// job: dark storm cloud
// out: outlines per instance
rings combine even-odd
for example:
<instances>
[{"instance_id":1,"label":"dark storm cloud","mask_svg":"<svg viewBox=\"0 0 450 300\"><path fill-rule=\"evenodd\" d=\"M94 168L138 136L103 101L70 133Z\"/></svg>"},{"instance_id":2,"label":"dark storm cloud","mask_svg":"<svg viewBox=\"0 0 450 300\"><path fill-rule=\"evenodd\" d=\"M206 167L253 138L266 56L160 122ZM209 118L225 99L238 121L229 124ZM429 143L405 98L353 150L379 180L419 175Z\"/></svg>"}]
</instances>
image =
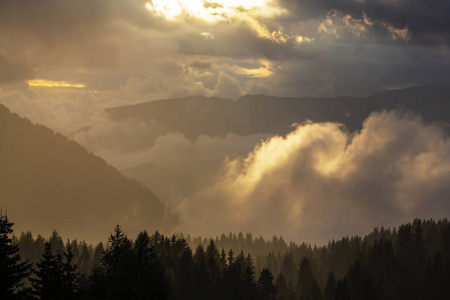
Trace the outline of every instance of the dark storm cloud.
<instances>
[{"instance_id":1,"label":"dark storm cloud","mask_svg":"<svg viewBox=\"0 0 450 300\"><path fill-rule=\"evenodd\" d=\"M391 1L387 0L280 0L281 5L287 8L291 11L291 18L298 20L303 20L316 19L325 16L328 11L335 9L351 15L354 18L363 18L363 13L366 13L370 20L387 22L397 28L402 28L407 27L412 33L412 43L428 45L450 45L450 19L448 16L450 9L450 2L445 0L395 0Z\"/></svg>"},{"instance_id":2,"label":"dark storm cloud","mask_svg":"<svg viewBox=\"0 0 450 300\"><path fill-rule=\"evenodd\" d=\"M439 83L450 84L450 69L444 55L440 51L406 46L397 47L374 45L334 45L320 50L322 53L320 59L314 60L288 60L280 63L281 68L272 76L263 80L247 91L253 94L264 93L264 89L269 85L276 87L276 94L291 96L299 95L308 96L333 96L337 95L360 96L365 96L388 89L411 86L426 83Z\"/></svg>"}]
</instances>

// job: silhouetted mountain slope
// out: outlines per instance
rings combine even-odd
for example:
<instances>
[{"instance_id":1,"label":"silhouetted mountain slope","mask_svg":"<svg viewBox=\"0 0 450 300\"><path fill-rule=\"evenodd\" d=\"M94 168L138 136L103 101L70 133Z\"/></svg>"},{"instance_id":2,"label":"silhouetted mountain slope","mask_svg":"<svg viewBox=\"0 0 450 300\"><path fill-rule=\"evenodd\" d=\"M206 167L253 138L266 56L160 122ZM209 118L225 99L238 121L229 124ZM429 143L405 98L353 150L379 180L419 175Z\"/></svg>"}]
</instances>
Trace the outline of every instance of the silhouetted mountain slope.
<instances>
[{"instance_id":1,"label":"silhouetted mountain slope","mask_svg":"<svg viewBox=\"0 0 450 300\"><path fill-rule=\"evenodd\" d=\"M154 101L135 105L111 108L105 110L113 119L118 120L132 118L153 119L158 121L167 133L177 131L184 133L188 138L193 138L200 134L211 135L226 135L230 130L230 126L234 131L238 110L238 106L235 101L213 97L209 98L200 96L175 99Z\"/></svg>"},{"instance_id":2,"label":"silhouetted mountain slope","mask_svg":"<svg viewBox=\"0 0 450 300\"><path fill-rule=\"evenodd\" d=\"M48 233L56 226L67 237L81 237L93 240L103 239L113 225L119 223L133 232L144 228L165 230L175 219L158 200L153 193L135 181L126 178L117 170L100 158L89 153L85 148L61 135L41 125L37 125L12 113L0 104L0 208L5 209L18 225L15 230L24 230L31 229L35 232Z\"/></svg>"},{"instance_id":3,"label":"silhouetted mountain slope","mask_svg":"<svg viewBox=\"0 0 450 300\"><path fill-rule=\"evenodd\" d=\"M434 121L447 122L450 118L450 86L430 84L411 88L387 91L364 98L341 97L327 98L306 98L274 97L262 95L246 95L235 101L218 98L195 97L161 100L135 105L111 108L105 110L115 121L130 118L153 119L162 125L166 132L178 131L193 139L199 135L222 136L229 132L244 135L268 132L278 134L284 134L290 131L290 125L308 120L316 122L339 122L345 124L351 131L360 129L364 119L372 112L384 109L389 110L398 107L422 115L426 121Z\"/></svg>"}]
</instances>

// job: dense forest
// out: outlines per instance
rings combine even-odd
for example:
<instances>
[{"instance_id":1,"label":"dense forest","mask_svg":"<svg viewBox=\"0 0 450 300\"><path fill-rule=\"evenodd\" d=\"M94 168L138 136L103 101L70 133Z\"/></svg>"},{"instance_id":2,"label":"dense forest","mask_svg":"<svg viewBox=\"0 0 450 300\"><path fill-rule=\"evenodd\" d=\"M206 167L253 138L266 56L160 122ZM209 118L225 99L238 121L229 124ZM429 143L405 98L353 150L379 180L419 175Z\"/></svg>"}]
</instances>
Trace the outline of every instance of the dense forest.
<instances>
[{"instance_id":1,"label":"dense forest","mask_svg":"<svg viewBox=\"0 0 450 300\"><path fill-rule=\"evenodd\" d=\"M118 225L110 236L106 245L102 243L94 246L76 240L64 242L56 231L47 240L41 236L34 238L30 232L15 236L7 216L1 215L0 223L0 299L333 299L450 299L450 225L447 219L437 221L431 220L423 221L418 219L393 229L376 228L364 237L346 237L319 247L306 244L287 243L280 237L275 236L270 241L241 234L223 235L214 239L196 238L180 235L166 236L156 232L151 236L144 230L134 239L129 238Z\"/></svg>"}]
</instances>

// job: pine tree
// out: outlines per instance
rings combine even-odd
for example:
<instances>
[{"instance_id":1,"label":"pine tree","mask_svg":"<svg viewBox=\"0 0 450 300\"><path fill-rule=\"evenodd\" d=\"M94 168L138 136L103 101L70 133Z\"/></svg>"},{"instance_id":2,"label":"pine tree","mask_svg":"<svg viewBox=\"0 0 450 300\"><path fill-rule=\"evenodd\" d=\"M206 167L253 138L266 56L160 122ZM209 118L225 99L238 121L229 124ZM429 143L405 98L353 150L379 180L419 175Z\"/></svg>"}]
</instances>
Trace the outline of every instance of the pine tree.
<instances>
[{"instance_id":1,"label":"pine tree","mask_svg":"<svg viewBox=\"0 0 450 300\"><path fill-rule=\"evenodd\" d=\"M234 258L234 254L231 248L230 251L228 253L227 264L228 262L228 268L232 268L231 267L234 263L235 259Z\"/></svg>"},{"instance_id":2,"label":"pine tree","mask_svg":"<svg viewBox=\"0 0 450 300\"><path fill-rule=\"evenodd\" d=\"M296 291L297 296L302 300L312 300L321 298L321 292L317 282L314 277L312 273L311 266L309 261L306 257L301 260L298 276Z\"/></svg>"},{"instance_id":3,"label":"pine tree","mask_svg":"<svg viewBox=\"0 0 450 300\"><path fill-rule=\"evenodd\" d=\"M45 249L41 261L36 264L37 268L33 272L36 278L30 278L33 288L33 293L41 300L53 300L60 299L64 292L64 269L61 256L60 254L54 255L52 252L52 244L49 242L45 242Z\"/></svg>"},{"instance_id":4,"label":"pine tree","mask_svg":"<svg viewBox=\"0 0 450 300\"><path fill-rule=\"evenodd\" d=\"M274 278L272 274L268 269L264 268L261 273L257 283L258 289L259 298L257 299L266 300L274 300L277 293L277 289L273 283Z\"/></svg>"},{"instance_id":5,"label":"pine tree","mask_svg":"<svg viewBox=\"0 0 450 300\"><path fill-rule=\"evenodd\" d=\"M165 278L164 271L151 243L150 237L146 231L142 231L135 240L134 246L135 264L136 282L134 282L135 288L138 292L138 299L168 299L170 295L170 292L168 284Z\"/></svg>"},{"instance_id":6,"label":"pine tree","mask_svg":"<svg viewBox=\"0 0 450 300\"><path fill-rule=\"evenodd\" d=\"M77 266L73 264L73 260L74 256L71 243L67 242L66 247L66 251L62 252L65 259L65 262L62 263L63 275L63 291L64 299L76 299L79 292L80 275L77 271Z\"/></svg>"},{"instance_id":7,"label":"pine tree","mask_svg":"<svg viewBox=\"0 0 450 300\"><path fill-rule=\"evenodd\" d=\"M24 285L23 280L29 275L30 265L26 262L21 262L21 258L19 254L19 250L18 246L14 244L11 238L13 222L9 222L8 217L0 212L0 291L1 299L9 300L10 299L23 299L29 291L28 289L24 289Z\"/></svg>"},{"instance_id":8,"label":"pine tree","mask_svg":"<svg viewBox=\"0 0 450 300\"><path fill-rule=\"evenodd\" d=\"M133 290L130 281L133 281L136 275L133 269L134 265L132 263L132 243L123 232L119 225L117 225L114 232L110 237L108 243L109 249L103 253L99 266L96 267L91 277L92 287L94 295L99 298L122 299L133 299L133 297L137 291Z\"/></svg>"},{"instance_id":9,"label":"pine tree","mask_svg":"<svg viewBox=\"0 0 450 300\"><path fill-rule=\"evenodd\" d=\"M250 299L255 299L257 295L257 287L255 281L255 269L253 263L253 261L250 254L249 253L245 259L245 274L243 282L244 295L245 299L252 300Z\"/></svg>"},{"instance_id":10,"label":"pine tree","mask_svg":"<svg viewBox=\"0 0 450 300\"><path fill-rule=\"evenodd\" d=\"M336 287L336 283L335 278L333 273L331 271L328 276L324 292L324 300L333 300L335 299Z\"/></svg>"},{"instance_id":11,"label":"pine tree","mask_svg":"<svg viewBox=\"0 0 450 300\"><path fill-rule=\"evenodd\" d=\"M220 266L222 276L223 274L226 269L227 265L227 259L226 254L224 249L222 248L221 254L220 257Z\"/></svg>"},{"instance_id":12,"label":"pine tree","mask_svg":"<svg viewBox=\"0 0 450 300\"><path fill-rule=\"evenodd\" d=\"M281 273L283 274L286 281L288 283L294 284L295 282L295 266L293 258L292 253L286 253L283 260L281 268Z\"/></svg>"},{"instance_id":13,"label":"pine tree","mask_svg":"<svg viewBox=\"0 0 450 300\"><path fill-rule=\"evenodd\" d=\"M212 280L215 286L218 282L220 276L220 272L221 268L220 263L221 257L213 240L211 238L210 243L206 249L205 255L206 257L206 265L208 273Z\"/></svg>"}]
</instances>

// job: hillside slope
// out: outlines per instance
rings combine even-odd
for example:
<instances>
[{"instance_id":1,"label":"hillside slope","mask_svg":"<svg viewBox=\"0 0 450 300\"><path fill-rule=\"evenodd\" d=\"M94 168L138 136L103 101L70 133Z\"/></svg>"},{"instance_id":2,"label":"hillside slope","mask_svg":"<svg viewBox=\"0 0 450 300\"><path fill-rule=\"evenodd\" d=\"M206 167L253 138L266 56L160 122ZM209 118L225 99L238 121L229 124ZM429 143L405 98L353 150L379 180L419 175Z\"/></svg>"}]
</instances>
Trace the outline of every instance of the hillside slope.
<instances>
[{"instance_id":1,"label":"hillside slope","mask_svg":"<svg viewBox=\"0 0 450 300\"><path fill-rule=\"evenodd\" d=\"M167 230L174 224L176 218L161 204L153 193L135 181L126 178L117 170L98 157L90 153L77 143L41 125L37 125L12 113L5 107L0 104L0 208L7 211L16 224L15 231L30 230L36 233L49 234L55 226L64 237L83 237L93 241L103 239L118 222L131 234L146 228L151 231L156 229Z\"/></svg>"}]
</instances>

